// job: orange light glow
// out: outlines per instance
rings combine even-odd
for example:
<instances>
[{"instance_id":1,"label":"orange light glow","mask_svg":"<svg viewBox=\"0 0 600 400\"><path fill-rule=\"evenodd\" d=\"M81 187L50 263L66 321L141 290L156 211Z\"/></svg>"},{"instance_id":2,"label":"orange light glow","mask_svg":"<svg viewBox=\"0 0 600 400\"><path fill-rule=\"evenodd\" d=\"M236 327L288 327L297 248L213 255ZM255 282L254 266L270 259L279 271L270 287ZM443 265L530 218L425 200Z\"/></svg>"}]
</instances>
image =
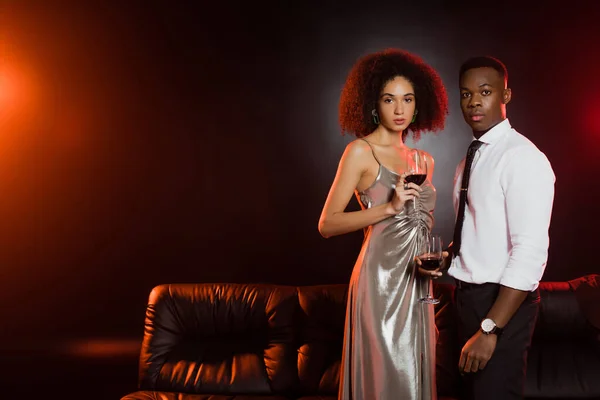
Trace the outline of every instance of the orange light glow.
<instances>
[{"instance_id":1,"label":"orange light glow","mask_svg":"<svg viewBox=\"0 0 600 400\"><path fill-rule=\"evenodd\" d=\"M14 71L11 71L8 65L0 60L0 128L4 127L18 102L16 98L16 86L18 86L15 82Z\"/></svg>"},{"instance_id":2,"label":"orange light glow","mask_svg":"<svg viewBox=\"0 0 600 400\"><path fill-rule=\"evenodd\" d=\"M33 94L33 89L31 79L25 74L26 70L25 66L20 70L14 63L14 59L12 60L7 57L2 57L0 60L0 127L4 127L5 124L13 119L21 113L26 107L27 103L31 103Z\"/></svg>"},{"instance_id":3,"label":"orange light glow","mask_svg":"<svg viewBox=\"0 0 600 400\"><path fill-rule=\"evenodd\" d=\"M32 124L39 112L38 95L35 72L24 59L20 59L16 51L7 51L6 41L2 39L0 50L0 147L4 148L13 145L24 129Z\"/></svg>"}]
</instances>

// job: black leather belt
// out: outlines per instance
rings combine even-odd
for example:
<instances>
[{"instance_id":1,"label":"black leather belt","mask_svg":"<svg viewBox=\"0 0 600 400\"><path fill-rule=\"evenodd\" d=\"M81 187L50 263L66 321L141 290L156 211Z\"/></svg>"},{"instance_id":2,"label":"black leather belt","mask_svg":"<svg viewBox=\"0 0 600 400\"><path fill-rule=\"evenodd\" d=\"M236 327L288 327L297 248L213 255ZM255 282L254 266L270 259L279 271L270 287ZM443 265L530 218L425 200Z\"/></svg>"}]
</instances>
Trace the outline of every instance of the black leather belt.
<instances>
[{"instance_id":1,"label":"black leather belt","mask_svg":"<svg viewBox=\"0 0 600 400\"><path fill-rule=\"evenodd\" d=\"M457 288L461 290L468 289L482 288L488 286L496 285L498 284L492 283L486 283L480 284L470 283L459 280L455 278L454 280Z\"/></svg>"}]
</instances>

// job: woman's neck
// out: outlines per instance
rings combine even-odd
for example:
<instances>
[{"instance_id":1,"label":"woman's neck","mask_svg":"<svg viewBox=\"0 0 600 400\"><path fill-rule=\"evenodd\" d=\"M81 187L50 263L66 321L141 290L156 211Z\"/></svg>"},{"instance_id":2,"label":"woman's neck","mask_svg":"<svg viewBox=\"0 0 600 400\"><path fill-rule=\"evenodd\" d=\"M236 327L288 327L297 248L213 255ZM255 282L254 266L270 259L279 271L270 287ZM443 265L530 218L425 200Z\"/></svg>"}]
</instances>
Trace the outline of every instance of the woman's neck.
<instances>
[{"instance_id":1,"label":"woman's neck","mask_svg":"<svg viewBox=\"0 0 600 400\"><path fill-rule=\"evenodd\" d=\"M371 135L372 140L377 144L384 146L393 146L399 148L407 147L403 139L403 131L391 131L385 128L381 124Z\"/></svg>"}]
</instances>

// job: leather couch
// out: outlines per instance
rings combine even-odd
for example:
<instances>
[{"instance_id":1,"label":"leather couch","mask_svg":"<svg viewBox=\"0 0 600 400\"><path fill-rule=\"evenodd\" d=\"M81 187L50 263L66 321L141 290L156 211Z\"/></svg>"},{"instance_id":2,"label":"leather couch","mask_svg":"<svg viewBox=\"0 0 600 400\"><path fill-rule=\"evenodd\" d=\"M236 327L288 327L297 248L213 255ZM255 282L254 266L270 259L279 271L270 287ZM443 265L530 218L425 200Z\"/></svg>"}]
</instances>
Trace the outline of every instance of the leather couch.
<instances>
[{"instance_id":1,"label":"leather couch","mask_svg":"<svg viewBox=\"0 0 600 400\"><path fill-rule=\"evenodd\" d=\"M347 289L345 284L299 287L258 284L164 284L152 289L147 307L139 367L138 391L125 395L121 400L286 400L291 399L314 400L336 399L338 385ZM566 282L542 282L540 286L541 308L529 356L526 395L528 399L551 399L600 398L600 275L589 275ZM453 285L446 283L435 284L434 292L442 300L435 308L439 338L437 346L437 375L438 395L440 399L460 399L461 383L457 368L459 353L453 303Z\"/></svg>"}]
</instances>

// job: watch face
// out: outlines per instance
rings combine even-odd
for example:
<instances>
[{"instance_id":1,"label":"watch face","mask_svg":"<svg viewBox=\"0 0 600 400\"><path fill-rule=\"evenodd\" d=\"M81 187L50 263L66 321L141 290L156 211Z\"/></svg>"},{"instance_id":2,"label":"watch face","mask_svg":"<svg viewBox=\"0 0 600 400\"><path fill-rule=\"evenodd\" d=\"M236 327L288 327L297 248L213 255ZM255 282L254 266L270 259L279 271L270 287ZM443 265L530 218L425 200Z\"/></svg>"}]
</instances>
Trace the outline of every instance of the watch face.
<instances>
[{"instance_id":1,"label":"watch face","mask_svg":"<svg viewBox=\"0 0 600 400\"><path fill-rule=\"evenodd\" d=\"M481 326L482 330L486 332L490 332L494 329L496 325L491 319L487 318L482 321Z\"/></svg>"}]
</instances>

